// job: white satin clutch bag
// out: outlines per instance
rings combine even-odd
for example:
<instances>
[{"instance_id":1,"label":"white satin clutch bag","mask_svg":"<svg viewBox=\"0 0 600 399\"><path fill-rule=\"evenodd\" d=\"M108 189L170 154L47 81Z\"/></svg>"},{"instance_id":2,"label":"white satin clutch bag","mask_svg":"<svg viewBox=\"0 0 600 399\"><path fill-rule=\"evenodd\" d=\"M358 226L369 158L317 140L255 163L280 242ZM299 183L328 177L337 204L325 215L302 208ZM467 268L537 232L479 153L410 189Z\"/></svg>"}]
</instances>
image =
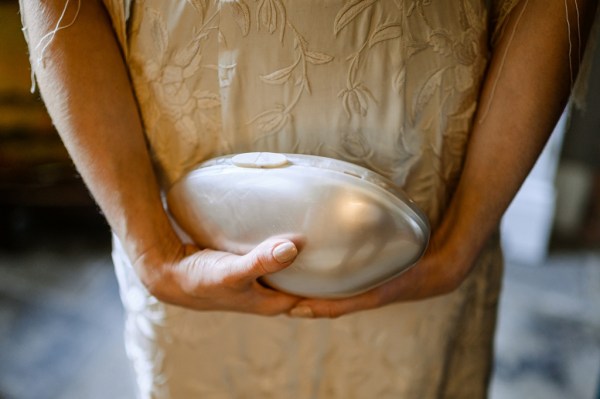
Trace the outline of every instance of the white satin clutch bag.
<instances>
[{"instance_id":1,"label":"white satin clutch bag","mask_svg":"<svg viewBox=\"0 0 600 399\"><path fill-rule=\"evenodd\" d=\"M246 253L265 239L274 236L288 237L298 244L300 252L293 264L284 270L264 277L264 283L282 291L306 297L336 298L354 295L374 287L398 275L416 263L423 254L428 242L430 231L426 217L408 198L387 179L365 168L335 159L306 155L266 153L246 153L217 158L204 162L173 185L167 195L168 209L179 226L200 246L240 254Z\"/></svg>"}]
</instances>

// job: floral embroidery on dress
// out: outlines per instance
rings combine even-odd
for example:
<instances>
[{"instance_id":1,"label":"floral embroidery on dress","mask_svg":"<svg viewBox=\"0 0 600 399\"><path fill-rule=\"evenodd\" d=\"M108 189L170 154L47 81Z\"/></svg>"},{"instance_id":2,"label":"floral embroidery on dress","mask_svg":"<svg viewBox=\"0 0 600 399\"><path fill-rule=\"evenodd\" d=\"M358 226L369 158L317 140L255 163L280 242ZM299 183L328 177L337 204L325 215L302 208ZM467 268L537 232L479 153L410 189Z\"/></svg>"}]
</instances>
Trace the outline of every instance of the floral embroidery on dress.
<instances>
[{"instance_id":1,"label":"floral embroidery on dress","mask_svg":"<svg viewBox=\"0 0 600 399\"><path fill-rule=\"evenodd\" d=\"M295 59L292 64L259 77L265 84L276 85L291 84L296 87L296 94L289 104L277 104L272 108L258 114L248 121L248 125L255 124L259 131L265 135L277 133L288 123L292 120L292 110L298 103L303 93L311 93L310 82L308 78L307 64L318 65L327 64L333 60L332 56L321 52L310 50L308 43L288 18L284 6L280 0L261 0L257 9L257 24L259 30L261 25L267 28L270 34L274 33L279 23L280 27L280 41L283 43L286 25L293 34L293 47L295 54Z\"/></svg>"},{"instance_id":2,"label":"floral embroidery on dress","mask_svg":"<svg viewBox=\"0 0 600 399\"><path fill-rule=\"evenodd\" d=\"M262 25L271 35L277 30L278 26L280 30L280 41L282 41L285 34L285 30L287 22L285 6L282 4L281 0L260 0L257 9L257 26L259 30Z\"/></svg>"},{"instance_id":3,"label":"floral embroidery on dress","mask_svg":"<svg viewBox=\"0 0 600 399\"><path fill-rule=\"evenodd\" d=\"M203 22L209 7L209 0L185 0L189 3L190 3L197 13L199 21L202 23Z\"/></svg>"},{"instance_id":4,"label":"floral embroidery on dress","mask_svg":"<svg viewBox=\"0 0 600 399\"><path fill-rule=\"evenodd\" d=\"M149 144L159 167L172 181L201 160L224 153L248 151L299 152L333 157L360 164L387 176L406 191L428 215L435 229L460 173L487 55L487 17L481 0L432 1L421 0L121 0L132 5L124 46ZM126 300L128 316L128 354L134 361L144 397L262 397L392 398L483 397L486 361L481 362L494 312L488 311L498 290L491 276L499 267L491 261L486 269L475 268L470 285L449 297L418 303L395 305L334 320L293 321L286 318L262 318L223 312L192 312L153 302L133 289Z\"/></svg>"},{"instance_id":5,"label":"floral embroidery on dress","mask_svg":"<svg viewBox=\"0 0 600 399\"><path fill-rule=\"evenodd\" d=\"M232 4L233 12L233 16L242 33L243 37L247 36L250 30L250 13L248 5L246 4L244 0L235 0Z\"/></svg>"},{"instance_id":6,"label":"floral embroidery on dress","mask_svg":"<svg viewBox=\"0 0 600 399\"><path fill-rule=\"evenodd\" d=\"M363 52L371 48L377 44L388 40L397 39L402 37L402 24L395 22L393 23L382 23L370 32L358 50L348 56L346 60L350 62L347 75L346 88L342 89L338 94L342 101L345 112L349 119L353 115L365 116L368 110L368 101L377 102L371 91L365 85L362 81L357 80L357 75L359 66ZM375 4L378 0L356 0L347 3L339 12L336 17L334 23L334 32L337 36L341 31L364 11Z\"/></svg>"},{"instance_id":7,"label":"floral embroidery on dress","mask_svg":"<svg viewBox=\"0 0 600 399\"><path fill-rule=\"evenodd\" d=\"M286 96L261 98L262 109L254 106L245 123L253 144L260 147L287 140L286 151L328 154L360 164L392 178L416 195L418 203L438 197L445 185L453 185L462 164L453 160L462 156L458 150L468 137L468 123L474 111L471 100L476 96L477 82L474 77L482 74L482 47L481 34L486 28L486 19L472 1L461 0L455 9L460 30L440 25L431 1L423 0L351 0L339 2L330 20L332 43L344 43L343 53L332 47L319 49L320 40L302 33L287 10L292 4L282 0L228 0L229 15L244 40L255 34L274 36L279 44L278 49L290 57L288 63L281 65L265 64L267 70L256 77L258 83L281 90ZM133 74L138 97L148 105L144 118L150 140L159 161L174 179L193 164L206 157L211 142L219 142L220 151L235 148L235 138L221 135L221 96L236 78L239 67L235 57L220 61L204 58L205 43L218 41L224 49L231 47L219 27L220 8L208 0L184 0L198 17L189 43L179 43L175 48L170 41L168 29L160 13L149 5L137 5L138 16L131 28L134 32L140 23L139 9L143 8L145 28L150 30L154 49L152 58L132 51L132 68L140 71ZM335 92L340 110L348 120L346 126L337 129L336 138L307 145L296 134L300 103L304 109L311 98L313 77L331 70L340 71L345 64L345 78ZM373 123L392 93L402 99L396 115L396 140L388 152L382 153L373 134L361 126ZM417 183L409 176L426 155L442 159L438 170L445 170L444 174L428 174L428 178ZM221 93L189 86L191 75L199 82L212 71L216 72ZM388 75L374 76L372 60L389 59ZM415 71L413 60L426 56L437 63L425 71ZM451 128L459 126L464 130L439 133L440 123ZM172 131L183 138L177 144L171 137ZM391 91L382 93L382 79ZM200 129L203 133L200 140L196 132ZM417 24L421 30L409 29ZM435 166L438 161L427 161ZM468 100L455 101L460 97Z\"/></svg>"},{"instance_id":8,"label":"floral embroidery on dress","mask_svg":"<svg viewBox=\"0 0 600 399\"><path fill-rule=\"evenodd\" d=\"M341 9L337 15L334 22L334 34L337 35L342 29L362 12L379 0L353 0L347 2Z\"/></svg>"},{"instance_id":9,"label":"floral embroidery on dress","mask_svg":"<svg viewBox=\"0 0 600 399\"><path fill-rule=\"evenodd\" d=\"M139 100L149 105L148 110L143 115L147 135L158 151L154 151L158 161L167 169L178 175L203 152L197 150L200 144L197 140L197 125L201 126L209 133L204 138L212 136L214 141L221 128L220 107L221 103L219 94L206 90L194 88L189 82L190 77L202 74L202 70L207 68L203 64L202 45L208 40L210 35L215 33L218 11L213 11L211 15L206 14L209 10L209 0L186 0L198 17L198 26L194 28L189 41L174 47L170 41L168 28L160 11L150 6L140 5L135 11L140 14L133 21L132 30L147 29L152 40L153 48L153 58L135 51L131 52L131 68L135 71L133 78ZM182 139L184 145L176 147L170 136L173 129ZM179 157L177 164L172 165L174 158L166 153L177 153Z\"/></svg>"}]
</instances>

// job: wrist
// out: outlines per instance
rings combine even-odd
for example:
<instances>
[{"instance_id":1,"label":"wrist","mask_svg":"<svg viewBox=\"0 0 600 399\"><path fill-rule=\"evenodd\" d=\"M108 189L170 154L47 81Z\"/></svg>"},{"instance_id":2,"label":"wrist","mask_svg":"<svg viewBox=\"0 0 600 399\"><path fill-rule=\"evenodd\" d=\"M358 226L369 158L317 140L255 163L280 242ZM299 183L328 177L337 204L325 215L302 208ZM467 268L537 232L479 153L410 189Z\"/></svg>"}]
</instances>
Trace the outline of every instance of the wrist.
<instances>
[{"instance_id":1,"label":"wrist","mask_svg":"<svg viewBox=\"0 0 600 399\"><path fill-rule=\"evenodd\" d=\"M474 220L468 217L456 218L454 212L448 212L439 227L433 234L430 241L428 252L438 266L438 276L448 288L443 291L451 291L459 286L469 274L492 233L484 229L485 222Z\"/></svg>"},{"instance_id":2,"label":"wrist","mask_svg":"<svg viewBox=\"0 0 600 399\"><path fill-rule=\"evenodd\" d=\"M164 210L161 207L159 210L152 213L147 214L143 219L135 218L125 225L124 231L119 235L124 249L134 268L143 282L148 283L152 280L151 276L163 272L167 265L173 264L184 246L181 240L173 228Z\"/></svg>"}]
</instances>

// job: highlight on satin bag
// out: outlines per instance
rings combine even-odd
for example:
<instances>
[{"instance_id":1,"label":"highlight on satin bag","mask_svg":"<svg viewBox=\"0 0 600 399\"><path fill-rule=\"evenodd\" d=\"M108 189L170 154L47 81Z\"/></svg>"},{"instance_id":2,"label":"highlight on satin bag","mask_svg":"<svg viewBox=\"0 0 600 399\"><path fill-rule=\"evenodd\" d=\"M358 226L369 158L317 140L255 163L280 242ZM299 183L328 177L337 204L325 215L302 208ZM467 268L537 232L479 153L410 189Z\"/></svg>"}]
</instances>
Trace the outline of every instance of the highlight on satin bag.
<instances>
[{"instance_id":1,"label":"highlight on satin bag","mask_svg":"<svg viewBox=\"0 0 600 399\"><path fill-rule=\"evenodd\" d=\"M430 232L427 218L405 194L384 177L365 168L346 162L318 156L261 152L232 155L216 158L202 163L174 184L167 193L168 209L175 221L199 246L243 255L265 239L275 236L290 238L300 249L299 255L291 266L279 272L263 277L265 284L282 291L306 297L336 298L354 295L374 287L402 273L418 261L426 249Z\"/></svg>"}]
</instances>

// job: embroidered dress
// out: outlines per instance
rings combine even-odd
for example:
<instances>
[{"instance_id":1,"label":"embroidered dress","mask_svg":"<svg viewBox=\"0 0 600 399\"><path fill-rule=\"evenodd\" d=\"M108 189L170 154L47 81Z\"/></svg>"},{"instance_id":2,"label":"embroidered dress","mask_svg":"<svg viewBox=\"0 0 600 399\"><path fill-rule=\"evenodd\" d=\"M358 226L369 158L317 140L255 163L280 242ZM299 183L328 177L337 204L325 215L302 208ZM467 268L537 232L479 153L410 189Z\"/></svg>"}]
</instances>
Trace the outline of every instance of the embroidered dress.
<instances>
[{"instance_id":1,"label":"embroidered dress","mask_svg":"<svg viewBox=\"0 0 600 399\"><path fill-rule=\"evenodd\" d=\"M165 190L195 164L218 155L251 151L265 151L313 154L347 160L381 173L403 188L427 214L435 230L459 176L486 64L492 32L488 6L479 0L436 1L426 0L222 0L104 0L127 61L152 155ZM470 276L456 292L442 297L411 303L392 305L331 320L295 320L284 316L272 318L224 312L196 312L160 303L143 288L117 241L113 254L127 316L126 344L143 398L480 398L486 395L501 272L501 257L496 238L488 245ZM491 6L498 27L516 0Z\"/></svg>"}]
</instances>

